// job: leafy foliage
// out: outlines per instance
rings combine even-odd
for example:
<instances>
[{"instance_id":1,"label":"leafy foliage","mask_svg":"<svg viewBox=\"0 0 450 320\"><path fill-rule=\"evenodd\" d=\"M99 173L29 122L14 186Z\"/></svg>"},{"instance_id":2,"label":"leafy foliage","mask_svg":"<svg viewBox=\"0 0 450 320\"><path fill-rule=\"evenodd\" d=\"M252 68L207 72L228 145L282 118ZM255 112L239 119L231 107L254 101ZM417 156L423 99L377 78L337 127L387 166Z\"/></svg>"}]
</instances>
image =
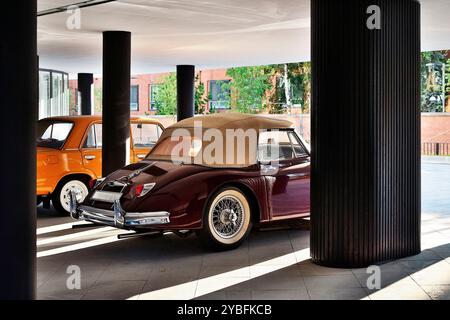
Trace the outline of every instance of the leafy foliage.
<instances>
[{"instance_id":1,"label":"leafy foliage","mask_svg":"<svg viewBox=\"0 0 450 320\"><path fill-rule=\"evenodd\" d=\"M199 74L197 74L195 78L195 94L194 98L195 112L197 114L205 114L206 112L208 101L207 97L205 95L205 88L204 84L200 79Z\"/></svg>"},{"instance_id":2,"label":"leafy foliage","mask_svg":"<svg viewBox=\"0 0 450 320\"><path fill-rule=\"evenodd\" d=\"M290 85L290 92L292 103L295 105L300 105L303 113L308 113L310 109L311 85L311 62L303 62L301 63L290 63L287 65L288 73L287 77ZM268 113L283 113L287 111L287 102L285 86L286 78L284 65L271 65L266 67L266 70L271 73L272 87L269 91L269 100Z\"/></svg>"},{"instance_id":3,"label":"leafy foliage","mask_svg":"<svg viewBox=\"0 0 450 320\"><path fill-rule=\"evenodd\" d=\"M94 111L96 114L101 113L102 113L102 100L103 98L102 87L94 87Z\"/></svg>"},{"instance_id":4,"label":"leafy foliage","mask_svg":"<svg viewBox=\"0 0 450 320\"><path fill-rule=\"evenodd\" d=\"M163 80L161 84L156 92L155 97L155 106L157 110L157 115L175 115L177 106L177 88L176 73L172 73L167 76ZM205 96L205 87L203 82L201 82L198 74L195 79L195 93L194 98L195 114L203 114L206 112L206 108L208 100Z\"/></svg>"},{"instance_id":5,"label":"leafy foliage","mask_svg":"<svg viewBox=\"0 0 450 320\"><path fill-rule=\"evenodd\" d=\"M450 59L448 59L446 63L446 76L444 80L445 80L446 85L445 86L446 96L447 102L449 98L450 100Z\"/></svg>"},{"instance_id":6,"label":"leafy foliage","mask_svg":"<svg viewBox=\"0 0 450 320\"><path fill-rule=\"evenodd\" d=\"M298 74L301 78L302 96L302 103L301 101L302 108L302 112L304 113L308 113L310 112L311 102L311 63L309 62L303 62L305 63L300 63L298 66Z\"/></svg>"},{"instance_id":7,"label":"leafy foliage","mask_svg":"<svg viewBox=\"0 0 450 320\"><path fill-rule=\"evenodd\" d=\"M443 79L443 69L445 68L444 64L446 60L447 51L435 51L431 52L426 52L422 53L421 76L421 112L443 112L443 100L447 96L447 92L443 92L444 90L445 79Z\"/></svg>"},{"instance_id":8,"label":"leafy foliage","mask_svg":"<svg viewBox=\"0 0 450 320\"><path fill-rule=\"evenodd\" d=\"M176 73L170 73L163 81L157 91L155 95L155 105L158 115L176 115L177 95L176 89L177 87L177 83Z\"/></svg>"},{"instance_id":9,"label":"leafy foliage","mask_svg":"<svg viewBox=\"0 0 450 320\"><path fill-rule=\"evenodd\" d=\"M231 101L231 108L243 113L255 113L265 108L267 103L266 95L266 91L269 90L271 84L269 80L270 76L266 71L264 66L254 66L250 67L241 67L231 68L227 70L227 75L233 79L229 82L223 84L224 90L229 92L229 97L225 97Z\"/></svg>"}]
</instances>

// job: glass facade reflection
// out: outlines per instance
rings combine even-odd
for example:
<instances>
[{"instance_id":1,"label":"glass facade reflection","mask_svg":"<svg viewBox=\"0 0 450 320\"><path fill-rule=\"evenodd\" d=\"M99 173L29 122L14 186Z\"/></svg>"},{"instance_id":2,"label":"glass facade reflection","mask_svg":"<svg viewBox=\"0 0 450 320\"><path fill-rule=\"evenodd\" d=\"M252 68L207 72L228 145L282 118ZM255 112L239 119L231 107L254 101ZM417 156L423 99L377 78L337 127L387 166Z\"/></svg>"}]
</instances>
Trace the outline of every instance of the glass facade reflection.
<instances>
[{"instance_id":1,"label":"glass facade reflection","mask_svg":"<svg viewBox=\"0 0 450 320\"><path fill-rule=\"evenodd\" d=\"M69 81L68 74L60 71L43 69L39 69L39 119L54 116L58 116L69 115Z\"/></svg>"}]
</instances>

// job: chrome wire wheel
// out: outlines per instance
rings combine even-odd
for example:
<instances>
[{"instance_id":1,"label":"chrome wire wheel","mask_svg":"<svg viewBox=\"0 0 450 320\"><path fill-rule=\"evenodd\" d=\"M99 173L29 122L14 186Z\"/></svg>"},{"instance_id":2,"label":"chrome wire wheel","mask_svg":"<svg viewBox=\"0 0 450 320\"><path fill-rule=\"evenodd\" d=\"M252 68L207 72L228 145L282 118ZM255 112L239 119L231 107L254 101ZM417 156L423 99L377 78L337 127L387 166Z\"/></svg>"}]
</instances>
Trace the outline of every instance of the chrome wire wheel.
<instances>
[{"instance_id":1,"label":"chrome wire wheel","mask_svg":"<svg viewBox=\"0 0 450 320\"><path fill-rule=\"evenodd\" d=\"M250 208L247 199L242 193L235 189L226 189L218 194L211 203L208 216L209 229L210 229L213 237L222 244L233 244L241 240L246 235L250 222Z\"/></svg>"},{"instance_id":2,"label":"chrome wire wheel","mask_svg":"<svg viewBox=\"0 0 450 320\"><path fill-rule=\"evenodd\" d=\"M227 239L233 237L242 228L243 222L243 217L244 211L243 206L239 199L233 196L225 196L218 201L213 209L212 214L212 221L215 232L223 238Z\"/></svg>"}]
</instances>

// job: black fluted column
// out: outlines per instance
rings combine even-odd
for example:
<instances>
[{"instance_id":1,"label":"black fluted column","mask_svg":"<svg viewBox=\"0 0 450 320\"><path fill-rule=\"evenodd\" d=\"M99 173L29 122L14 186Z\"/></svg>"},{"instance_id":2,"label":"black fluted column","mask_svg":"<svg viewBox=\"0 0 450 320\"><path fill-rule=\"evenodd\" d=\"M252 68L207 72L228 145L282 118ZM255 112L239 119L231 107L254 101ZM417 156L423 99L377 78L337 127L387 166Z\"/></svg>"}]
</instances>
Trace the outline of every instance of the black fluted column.
<instances>
[{"instance_id":1,"label":"black fluted column","mask_svg":"<svg viewBox=\"0 0 450 320\"><path fill-rule=\"evenodd\" d=\"M0 156L0 165L2 169L2 186L0 194L1 207L0 212L0 300L9 299L34 299L36 292L36 143L35 131L36 127L38 94L37 87L38 80L36 20L36 0L12 1L0 14L0 29L3 30L0 40L0 99L1 111L3 120L0 129L3 150L9 150Z\"/></svg>"},{"instance_id":2,"label":"black fluted column","mask_svg":"<svg viewBox=\"0 0 450 320\"><path fill-rule=\"evenodd\" d=\"M78 73L78 91L80 92L81 104L80 103L81 110L81 114L84 115L91 115L93 114L92 105L92 85L94 81L92 73Z\"/></svg>"},{"instance_id":3,"label":"black fluted column","mask_svg":"<svg viewBox=\"0 0 450 320\"><path fill-rule=\"evenodd\" d=\"M311 257L316 263L330 266L347 267L361 267L383 261L420 253L420 114L419 107L420 37L420 4L415 0L312 0L312 176ZM380 9L381 29L369 30L365 22L373 13L367 14L367 8L372 5L378 5Z\"/></svg>"},{"instance_id":4,"label":"black fluted column","mask_svg":"<svg viewBox=\"0 0 450 320\"><path fill-rule=\"evenodd\" d=\"M194 116L194 97L195 71L195 67L191 65L178 65L177 68L177 121L180 121L184 119L189 118Z\"/></svg>"},{"instance_id":5,"label":"black fluted column","mask_svg":"<svg viewBox=\"0 0 450 320\"><path fill-rule=\"evenodd\" d=\"M129 32L117 31L106 31L103 34L103 126L102 175L105 176L122 167L129 162L130 142L130 77L131 49L131 35Z\"/></svg>"}]
</instances>

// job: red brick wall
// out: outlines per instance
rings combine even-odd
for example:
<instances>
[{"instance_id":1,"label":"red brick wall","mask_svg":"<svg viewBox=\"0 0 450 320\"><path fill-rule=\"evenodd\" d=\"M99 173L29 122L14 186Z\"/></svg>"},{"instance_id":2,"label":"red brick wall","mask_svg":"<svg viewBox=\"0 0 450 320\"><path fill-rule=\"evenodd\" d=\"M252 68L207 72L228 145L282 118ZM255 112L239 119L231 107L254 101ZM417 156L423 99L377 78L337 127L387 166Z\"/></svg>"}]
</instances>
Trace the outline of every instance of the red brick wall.
<instances>
[{"instance_id":1,"label":"red brick wall","mask_svg":"<svg viewBox=\"0 0 450 320\"><path fill-rule=\"evenodd\" d=\"M149 88L151 84L160 84L169 73L162 73L156 74L133 75L131 81L131 85L139 85L139 110L130 112L133 115L153 115L155 112L150 109ZM208 97L209 91L209 80L227 80L231 78L226 75L226 69L215 69L213 70L207 70L199 71L199 75L200 81L204 83L205 87L205 97ZM76 102L77 80L69 80L69 87L73 94L72 95L73 98L70 103L72 108ZM102 78L94 78L94 88L102 88Z\"/></svg>"},{"instance_id":2,"label":"red brick wall","mask_svg":"<svg viewBox=\"0 0 450 320\"><path fill-rule=\"evenodd\" d=\"M137 115L154 114L154 110L153 112L150 108L150 104L149 93L151 83L152 84L158 84L164 81L164 79L169 73L163 73L159 74L149 74L132 76L131 85L138 85L139 89L139 111L131 111L131 115Z\"/></svg>"},{"instance_id":3,"label":"red brick wall","mask_svg":"<svg viewBox=\"0 0 450 320\"><path fill-rule=\"evenodd\" d=\"M422 114L422 120L421 124L422 128L421 130L422 142L431 142L446 143L450 143L450 114L433 114Z\"/></svg>"}]
</instances>

